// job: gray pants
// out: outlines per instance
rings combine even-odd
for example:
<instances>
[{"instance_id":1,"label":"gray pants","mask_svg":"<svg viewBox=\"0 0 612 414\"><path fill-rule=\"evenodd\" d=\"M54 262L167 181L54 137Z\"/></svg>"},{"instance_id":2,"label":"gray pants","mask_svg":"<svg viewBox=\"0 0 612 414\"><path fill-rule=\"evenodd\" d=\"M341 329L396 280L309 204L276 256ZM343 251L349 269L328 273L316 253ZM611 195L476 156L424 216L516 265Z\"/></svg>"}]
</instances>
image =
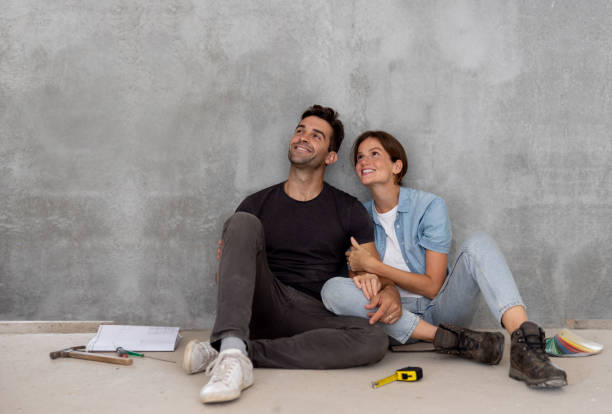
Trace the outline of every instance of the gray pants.
<instances>
[{"instance_id":1,"label":"gray pants","mask_svg":"<svg viewBox=\"0 0 612 414\"><path fill-rule=\"evenodd\" d=\"M239 211L226 221L222 235L223 247L219 268L219 280L216 319L210 342L218 349L220 340L225 337L232 336L240 338L246 342L249 356L256 367L311 369L328 369L358 366L377 362L384 356L388 345L387 335L381 327L369 325L367 320L350 316L337 316L325 309L322 302L279 281L268 267L263 226L256 216Z\"/></svg>"}]
</instances>

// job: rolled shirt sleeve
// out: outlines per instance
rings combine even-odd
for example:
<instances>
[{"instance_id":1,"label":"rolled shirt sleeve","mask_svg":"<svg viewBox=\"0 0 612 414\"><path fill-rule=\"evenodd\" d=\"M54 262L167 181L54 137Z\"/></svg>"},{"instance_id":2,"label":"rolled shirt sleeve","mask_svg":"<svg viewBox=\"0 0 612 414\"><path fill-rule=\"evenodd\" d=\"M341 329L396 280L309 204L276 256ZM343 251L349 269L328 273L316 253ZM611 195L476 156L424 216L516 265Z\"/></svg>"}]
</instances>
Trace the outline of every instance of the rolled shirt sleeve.
<instances>
[{"instance_id":1,"label":"rolled shirt sleeve","mask_svg":"<svg viewBox=\"0 0 612 414\"><path fill-rule=\"evenodd\" d=\"M427 207L423 216L419 224L417 235L419 245L428 250L448 254L451 246L451 230L446 203L441 197L435 197Z\"/></svg>"}]
</instances>

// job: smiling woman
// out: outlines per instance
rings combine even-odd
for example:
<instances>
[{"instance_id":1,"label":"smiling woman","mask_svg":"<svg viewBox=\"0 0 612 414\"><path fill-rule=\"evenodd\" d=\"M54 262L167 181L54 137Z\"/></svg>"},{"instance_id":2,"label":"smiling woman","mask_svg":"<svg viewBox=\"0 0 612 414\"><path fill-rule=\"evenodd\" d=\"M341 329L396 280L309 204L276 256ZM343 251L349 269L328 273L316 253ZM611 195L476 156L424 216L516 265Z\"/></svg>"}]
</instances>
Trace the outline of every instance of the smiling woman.
<instances>
[{"instance_id":1,"label":"smiling woman","mask_svg":"<svg viewBox=\"0 0 612 414\"><path fill-rule=\"evenodd\" d=\"M367 161L369 159L375 162L381 158L389 160L392 162L391 168L392 172L396 177L396 183L401 185L403 176L406 174L408 166L407 158L402 146L393 136L383 131L367 131L356 140L353 149L353 163L355 166L357 174L360 179L366 174L360 173L360 169L372 167ZM380 167L375 170L384 169L387 163L379 163ZM374 171L364 171L370 173Z\"/></svg>"},{"instance_id":2,"label":"smiling woman","mask_svg":"<svg viewBox=\"0 0 612 414\"><path fill-rule=\"evenodd\" d=\"M457 326L469 324L476 312L477 296L481 292L495 318L507 329L512 339L510 376L537 387L559 387L567 384L565 372L552 365L543 351L544 332L534 323L528 321L525 306L506 262L493 239L485 233L479 233L471 237L462 245L452 267L448 268L448 255L451 243L450 223L444 200L436 195L401 186L402 179L407 170L407 157L400 142L385 131L366 131L358 137L353 147L353 159L356 173L362 184L369 189L373 197L365 206L374 224L377 257L355 243L346 255L352 271L365 272L384 281L392 281L398 288L402 301L402 316L389 315L381 321L388 335L400 343L419 340L432 341L437 352L455 355L487 364L498 364L501 360L504 347L504 336L498 332L479 332ZM360 280L337 277L327 281L321 293L325 306L335 314L366 317L370 316L367 306L372 284L364 288Z\"/></svg>"}]
</instances>

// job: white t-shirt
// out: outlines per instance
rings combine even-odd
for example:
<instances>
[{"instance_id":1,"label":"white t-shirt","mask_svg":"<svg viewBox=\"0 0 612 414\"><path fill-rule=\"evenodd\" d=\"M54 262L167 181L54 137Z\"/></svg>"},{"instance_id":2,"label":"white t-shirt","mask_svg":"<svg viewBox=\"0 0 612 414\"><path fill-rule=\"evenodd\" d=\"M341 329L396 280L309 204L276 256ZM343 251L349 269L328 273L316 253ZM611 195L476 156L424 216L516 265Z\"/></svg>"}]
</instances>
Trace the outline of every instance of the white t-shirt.
<instances>
[{"instance_id":1,"label":"white t-shirt","mask_svg":"<svg viewBox=\"0 0 612 414\"><path fill-rule=\"evenodd\" d=\"M412 272L404 260L396 233L394 229L398 206L397 205L392 209L385 213L380 213L374 208L376 214L386 234L386 245L384 258L382 260L385 264L404 271ZM420 297L422 296L403 289L398 286L398 290L401 297Z\"/></svg>"}]
</instances>

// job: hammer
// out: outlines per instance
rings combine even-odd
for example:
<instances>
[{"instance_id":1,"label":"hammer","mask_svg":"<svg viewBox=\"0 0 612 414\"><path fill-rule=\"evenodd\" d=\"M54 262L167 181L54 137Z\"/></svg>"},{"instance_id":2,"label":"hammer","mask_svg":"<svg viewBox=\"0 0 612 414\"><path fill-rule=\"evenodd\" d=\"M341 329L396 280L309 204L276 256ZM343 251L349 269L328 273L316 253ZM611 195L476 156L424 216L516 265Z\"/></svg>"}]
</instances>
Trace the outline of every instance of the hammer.
<instances>
[{"instance_id":1,"label":"hammer","mask_svg":"<svg viewBox=\"0 0 612 414\"><path fill-rule=\"evenodd\" d=\"M72 358L83 359L116 364L125 365L130 365L133 363L132 359L129 359L106 355L96 354L83 351L79 351L85 349L85 346L77 346L75 347L68 348L50 353L50 358L53 359L64 357L68 358Z\"/></svg>"}]
</instances>

